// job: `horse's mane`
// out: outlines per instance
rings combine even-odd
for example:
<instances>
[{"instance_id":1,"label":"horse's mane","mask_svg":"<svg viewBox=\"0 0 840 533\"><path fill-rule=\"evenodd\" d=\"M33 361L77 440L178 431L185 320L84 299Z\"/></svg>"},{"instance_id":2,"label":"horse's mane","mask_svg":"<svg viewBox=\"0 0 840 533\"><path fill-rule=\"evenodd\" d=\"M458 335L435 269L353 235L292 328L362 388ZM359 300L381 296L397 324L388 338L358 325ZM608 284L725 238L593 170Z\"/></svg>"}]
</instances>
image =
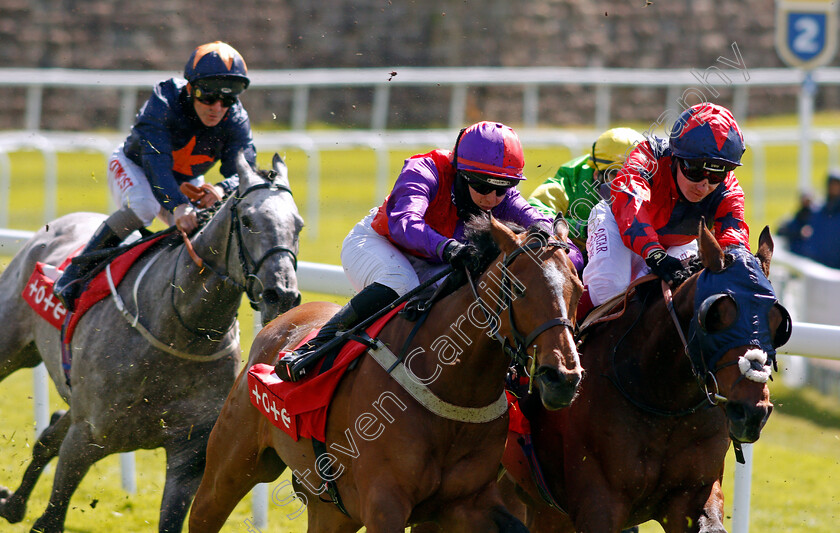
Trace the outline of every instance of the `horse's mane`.
<instances>
[{"instance_id":1,"label":"horse's mane","mask_svg":"<svg viewBox=\"0 0 840 533\"><path fill-rule=\"evenodd\" d=\"M501 250L492 237L490 219L486 216L473 216L465 222L465 240L477 248L481 254L481 265L480 272L484 272L501 252ZM528 228L527 230L521 226L512 222L499 221L516 234L520 234L527 231L527 236L539 235L543 241L547 241L551 235L541 226L535 224Z\"/></svg>"},{"instance_id":2,"label":"horse's mane","mask_svg":"<svg viewBox=\"0 0 840 533\"><path fill-rule=\"evenodd\" d=\"M492 235L490 217L483 215L470 217L465 223L465 239L469 244L477 249L480 257L479 266L475 275L485 272L502 252ZM416 308L428 309L433 302L451 294L466 284L467 278L463 271L455 271L446 277L439 291L435 291L434 287L414 297L407 304L402 314L406 318L413 321L419 317L420 313ZM550 233L540 226L533 225L526 230L517 223L499 221L516 234L520 234L526 231L528 235L540 235L543 241L548 241Z\"/></svg>"}]
</instances>

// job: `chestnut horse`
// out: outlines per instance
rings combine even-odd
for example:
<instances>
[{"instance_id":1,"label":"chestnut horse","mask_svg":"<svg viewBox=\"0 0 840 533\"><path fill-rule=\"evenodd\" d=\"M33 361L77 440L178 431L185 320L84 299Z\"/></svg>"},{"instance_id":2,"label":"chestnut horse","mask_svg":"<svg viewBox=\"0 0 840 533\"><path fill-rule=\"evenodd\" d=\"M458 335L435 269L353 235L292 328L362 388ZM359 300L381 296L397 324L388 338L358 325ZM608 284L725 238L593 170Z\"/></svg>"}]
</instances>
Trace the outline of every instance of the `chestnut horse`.
<instances>
[{"instance_id":1,"label":"chestnut horse","mask_svg":"<svg viewBox=\"0 0 840 533\"><path fill-rule=\"evenodd\" d=\"M533 347L536 380L547 410L565 407L571 402L582 376L573 334L573 311L583 289L568 256L564 230L557 241L535 228L519 235L491 219L488 242L495 243L492 265L478 278L438 301L415 336L410 333L415 325L399 315L385 326L377 338L396 352L411 353L391 376L371 357L363 356L355 370L347 373L336 390L327 418L326 435L333 456L332 472L338 472L337 489L347 513L300 488L321 485L316 473L312 440L302 438L297 442L275 427L250 403L246 372L240 373L211 434L207 452L207 466L190 515L190 532L219 531L236 504L256 483L274 481L287 467L293 468L297 497L308 502L308 532L352 532L366 526L368 533L401 532L408 525L426 521L436 522L446 531L470 532L527 531L504 507L496 484L508 423L503 387L512 352L526 359L525 349ZM336 311L336 306L316 301L297 307L269 323L255 338L248 365L259 363L275 364L278 352L298 345L311 329L319 327ZM452 410L484 412L492 405L498 412L480 422L454 419L429 411L391 377L402 368ZM384 418L375 418L375 405L390 411Z\"/></svg>"},{"instance_id":2,"label":"chestnut horse","mask_svg":"<svg viewBox=\"0 0 840 533\"><path fill-rule=\"evenodd\" d=\"M578 348L587 373L573 406L555 413L535 406L531 414L532 444L545 481L540 491L522 462L521 446L511 433L505 455L507 494L514 480L517 494L527 506L527 523L533 532L615 532L653 519L667 532L723 533L724 506L721 480L730 439L736 443L756 441L773 408L767 385L776 348L790 338L790 316L777 301L767 277L774 246L767 227L760 236L758 253L754 257L744 247L722 250L706 227L701 225L699 246L704 270L681 285L673 294L673 314L666 304L671 290L659 290L660 280L640 285L621 317L585 328Z\"/></svg>"}]
</instances>

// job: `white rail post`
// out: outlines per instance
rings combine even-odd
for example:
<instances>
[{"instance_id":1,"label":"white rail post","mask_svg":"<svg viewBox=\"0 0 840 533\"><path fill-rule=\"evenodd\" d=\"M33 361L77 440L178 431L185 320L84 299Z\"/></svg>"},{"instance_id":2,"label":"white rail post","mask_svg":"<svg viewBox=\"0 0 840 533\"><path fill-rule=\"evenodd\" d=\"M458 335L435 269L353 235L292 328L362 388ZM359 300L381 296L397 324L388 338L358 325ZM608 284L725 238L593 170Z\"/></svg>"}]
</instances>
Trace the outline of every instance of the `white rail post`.
<instances>
[{"instance_id":1,"label":"white rail post","mask_svg":"<svg viewBox=\"0 0 840 533\"><path fill-rule=\"evenodd\" d=\"M799 194L812 193L811 158L812 154L811 139L812 120L814 104L814 96L816 92L816 85L811 71L806 71L802 83L799 96L799 109L800 131L799 156L799 163L798 167L799 171Z\"/></svg>"},{"instance_id":2,"label":"white rail post","mask_svg":"<svg viewBox=\"0 0 840 533\"><path fill-rule=\"evenodd\" d=\"M136 494L137 490L136 477L136 461L134 452L120 453L121 479L121 483L124 490L129 494Z\"/></svg>"},{"instance_id":3,"label":"white rail post","mask_svg":"<svg viewBox=\"0 0 840 533\"><path fill-rule=\"evenodd\" d=\"M268 528L268 483L259 483L252 490L252 514L254 521L254 525L258 528ZM262 326L260 312L255 310L253 314L254 318L253 335L258 334ZM246 362L249 356L246 353Z\"/></svg>"},{"instance_id":4,"label":"white rail post","mask_svg":"<svg viewBox=\"0 0 840 533\"><path fill-rule=\"evenodd\" d=\"M753 445L745 443L741 445L744 456L745 464L736 463L735 467L734 482L733 512L732 519L732 533L748 533L749 529L749 518L751 490L751 480L753 449Z\"/></svg>"},{"instance_id":5,"label":"white rail post","mask_svg":"<svg viewBox=\"0 0 840 533\"><path fill-rule=\"evenodd\" d=\"M40 437L41 433L48 427L50 418L49 405L49 375L43 362L33 369L33 404L34 410L36 439Z\"/></svg>"}]
</instances>

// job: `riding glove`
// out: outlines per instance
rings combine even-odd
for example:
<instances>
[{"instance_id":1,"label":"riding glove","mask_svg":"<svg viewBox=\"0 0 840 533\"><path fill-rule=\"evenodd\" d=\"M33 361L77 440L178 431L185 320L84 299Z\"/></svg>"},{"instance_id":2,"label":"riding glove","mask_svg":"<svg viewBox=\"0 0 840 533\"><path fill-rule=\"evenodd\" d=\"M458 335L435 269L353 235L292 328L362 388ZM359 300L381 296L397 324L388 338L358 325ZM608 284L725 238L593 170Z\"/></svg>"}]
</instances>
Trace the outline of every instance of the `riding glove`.
<instances>
[{"instance_id":1,"label":"riding glove","mask_svg":"<svg viewBox=\"0 0 840 533\"><path fill-rule=\"evenodd\" d=\"M444 247L442 254L443 260L451 265L457 270L462 270L465 268L474 274L481 266L481 258L479 250L474 245L466 245L453 240Z\"/></svg>"},{"instance_id":2,"label":"riding glove","mask_svg":"<svg viewBox=\"0 0 840 533\"><path fill-rule=\"evenodd\" d=\"M679 285L689 277L689 273L680 260L667 254L663 249L655 249L648 254L645 260L646 264L650 267L651 271L666 282L675 287Z\"/></svg>"}]
</instances>

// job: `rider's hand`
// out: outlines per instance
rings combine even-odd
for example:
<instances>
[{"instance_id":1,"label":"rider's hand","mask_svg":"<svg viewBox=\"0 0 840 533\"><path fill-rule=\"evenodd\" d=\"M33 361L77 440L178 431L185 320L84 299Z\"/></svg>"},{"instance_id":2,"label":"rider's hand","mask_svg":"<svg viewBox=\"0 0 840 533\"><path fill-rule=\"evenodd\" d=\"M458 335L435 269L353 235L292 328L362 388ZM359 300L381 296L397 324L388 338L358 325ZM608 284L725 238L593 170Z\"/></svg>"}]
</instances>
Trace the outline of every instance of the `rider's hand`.
<instances>
[{"instance_id":1,"label":"rider's hand","mask_svg":"<svg viewBox=\"0 0 840 533\"><path fill-rule=\"evenodd\" d=\"M185 203L176 207L174 211L175 224L178 229L183 231L188 234L195 230L198 226L198 221L196 212L193 206L189 203Z\"/></svg>"},{"instance_id":2,"label":"rider's hand","mask_svg":"<svg viewBox=\"0 0 840 533\"><path fill-rule=\"evenodd\" d=\"M223 200L224 193L220 186L206 183L201 185L200 189L203 193L198 200L198 206L201 208L208 208Z\"/></svg>"},{"instance_id":3,"label":"rider's hand","mask_svg":"<svg viewBox=\"0 0 840 533\"><path fill-rule=\"evenodd\" d=\"M457 270L467 269L474 274L481 266L481 259L480 252L474 245L466 245L453 240L444 247L442 254L442 259L453 266Z\"/></svg>"},{"instance_id":4,"label":"rider's hand","mask_svg":"<svg viewBox=\"0 0 840 533\"><path fill-rule=\"evenodd\" d=\"M649 253L645 259L646 264L650 267L651 271L673 287L676 287L689 277L689 273L680 260L667 254L663 249L655 249Z\"/></svg>"}]
</instances>

